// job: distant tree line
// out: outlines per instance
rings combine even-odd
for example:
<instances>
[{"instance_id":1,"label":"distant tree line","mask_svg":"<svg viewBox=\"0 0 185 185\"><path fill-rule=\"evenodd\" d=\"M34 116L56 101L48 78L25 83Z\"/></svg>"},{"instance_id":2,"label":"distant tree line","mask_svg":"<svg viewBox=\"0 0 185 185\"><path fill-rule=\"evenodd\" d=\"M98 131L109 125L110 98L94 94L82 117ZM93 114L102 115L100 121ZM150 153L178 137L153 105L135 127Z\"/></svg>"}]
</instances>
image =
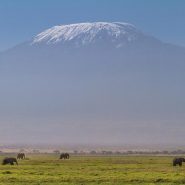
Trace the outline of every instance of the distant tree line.
<instances>
[{"instance_id":1,"label":"distant tree line","mask_svg":"<svg viewBox=\"0 0 185 185\"><path fill-rule=\"evenodd\" d=\"M75 151L77 150L73 151L73 154L82 154L99 155L180 155L184 154L185 156L185 150L174 150L170 151L166 150L158 151L134 151L130 150L126 151L115 151L107 150L97 151L93 150L89 152L81 151Z\"/></svg>"},{"instance_id":2,"label":"distant tree line","mask_svg":"<svg viewBox=\"0 0 185 185\"><path fill-rule=\"evenodd\" d=\"M179 150L165 150L147 151L142 150L140 151L134 150L122 151L118 151L104 150L100 151L92 150L91 151L75 150L67 153L69 153L75 155L185 155L185 150L177 149ZM27 151L26 153L40 154L43 153L50 153L52 152L41 152L43 151L36 149L31 150L33 151ZM52 153L57 154L57 155L63 152L67 152L66 151L54 150ZM0 151L0 155L1 154L7 153L7 152Z\"/></svg>"}]
</instances>

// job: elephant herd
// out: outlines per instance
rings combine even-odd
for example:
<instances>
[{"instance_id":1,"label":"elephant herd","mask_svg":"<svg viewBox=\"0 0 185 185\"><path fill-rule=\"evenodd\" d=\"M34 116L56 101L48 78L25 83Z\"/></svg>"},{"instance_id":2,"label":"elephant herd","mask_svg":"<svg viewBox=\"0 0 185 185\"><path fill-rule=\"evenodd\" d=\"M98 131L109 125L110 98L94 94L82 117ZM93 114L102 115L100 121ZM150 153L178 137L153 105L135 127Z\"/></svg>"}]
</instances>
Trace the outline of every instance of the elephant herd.
<instances>
[{"instance_id":1,"label":"elephant herd","mask_svg":"<svg viewBox=\"0 0 185 185\"><path fill-rule=\"evenodd\" d=\"M17 158L13 157L7 157L3 159L2 164L2 165L11 164L9 165L14 165L14 164L18 165L17 159L18 160L19 160L23 159L21 160L25 159L25 154L23 153L18 153L17 156ZM67 153L61 153L59 159L69 159L69 154Z\"/></svg>"},{"instance_id":2,"label":"elephant herd","mask_svg":"<svg viewBox=\"0 0 185 185\"><path fill-rule=\"evenodd\" d=\"M18 153L17 156L17 158L12 157L6 158L3 159L2 164L2 165L11 164L9 165L14 165L14 162L17 166L18 164L17 160L20 159L18 160L23 159L25 159L25 154L23 153ZM173 162L173 166L178 166L176 165L182 166L182 163L185 162L185 158L174 158L172 164ZM61 153L59 159L69 159L69 154L67 153Z\"/></svg>"}]
</instances>

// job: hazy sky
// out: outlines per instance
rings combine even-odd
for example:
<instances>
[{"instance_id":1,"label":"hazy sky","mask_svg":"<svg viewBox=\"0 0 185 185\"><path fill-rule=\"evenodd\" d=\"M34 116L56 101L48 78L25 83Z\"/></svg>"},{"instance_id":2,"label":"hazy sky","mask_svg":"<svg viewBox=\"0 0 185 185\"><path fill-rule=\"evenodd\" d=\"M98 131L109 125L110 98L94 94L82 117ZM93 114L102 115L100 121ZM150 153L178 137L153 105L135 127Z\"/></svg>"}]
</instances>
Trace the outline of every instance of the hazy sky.
<instances>
[{"instance_id":1,"label":"hazy sky","mask_svg":"<svg viewBox=\"0 0 185 185\"><path fill-rule=\"evenodd\" d=\"M29 39L44 29L55 25L91 21L118 21L129 22L135 25L141 30L158 38L164 41L173 43L185 46L185 25L184 21L185 13L185 0L33 0L29 1L21 0L0 0L0 51L4 50Z\"/></svg>"}]
</instances>

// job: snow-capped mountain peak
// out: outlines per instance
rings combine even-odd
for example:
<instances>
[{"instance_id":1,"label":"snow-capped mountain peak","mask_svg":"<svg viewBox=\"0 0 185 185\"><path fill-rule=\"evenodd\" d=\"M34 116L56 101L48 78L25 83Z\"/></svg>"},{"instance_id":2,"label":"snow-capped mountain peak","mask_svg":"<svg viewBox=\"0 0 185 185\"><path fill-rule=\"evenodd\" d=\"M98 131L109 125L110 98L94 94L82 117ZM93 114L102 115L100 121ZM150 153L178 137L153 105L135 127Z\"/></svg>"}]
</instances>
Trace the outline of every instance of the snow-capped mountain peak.
<instances>
[{"instance_id":1,"label":"snow-capped mountain peak","mask_svg":"<svg viewBox=\"0 0 185 185\"><path fill-rule=\"evenodd\" d=\"M118 47L125 43L134 41L138 39L139 35L141 35L141 33L132 25L127 23L117 22L110 23L106 22L97 22L93 23L82 23L65 25L55 26L42 32L35 37L31 43L32 45L37 44L43 44L43 43L47 44L68 43L72 43L79 46L80 45L87 45L102 41L105 42L109 42L113 43L116 47Z\"/></svg>"}]
</instances>

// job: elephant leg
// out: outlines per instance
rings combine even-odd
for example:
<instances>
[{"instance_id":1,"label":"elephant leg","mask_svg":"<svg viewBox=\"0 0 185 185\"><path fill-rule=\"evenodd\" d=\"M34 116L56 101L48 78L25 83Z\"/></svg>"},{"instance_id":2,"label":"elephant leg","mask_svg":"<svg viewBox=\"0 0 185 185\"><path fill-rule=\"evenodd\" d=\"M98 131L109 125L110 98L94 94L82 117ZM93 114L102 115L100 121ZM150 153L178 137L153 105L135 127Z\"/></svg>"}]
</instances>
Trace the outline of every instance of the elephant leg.
<instances>
[{"instance_id":1,"label":"elephant leg","mask_svg":"<svg viewBox=\"0 0 185 185\"><path fill-rule=\"evenodd\" d=\"M14 165L14 163L12 162L9 163L12 165Z\"/></svg>"},{"instance_id":2,"label":"elephant leg","mask_svg":"<svg viewBox=\"0 0 185 185\"><path fill-rule=\"evenodd\" d=\"M182 166L182 162L181 163L180 161L179 166Z\"/></svg>"}]
</instances>

